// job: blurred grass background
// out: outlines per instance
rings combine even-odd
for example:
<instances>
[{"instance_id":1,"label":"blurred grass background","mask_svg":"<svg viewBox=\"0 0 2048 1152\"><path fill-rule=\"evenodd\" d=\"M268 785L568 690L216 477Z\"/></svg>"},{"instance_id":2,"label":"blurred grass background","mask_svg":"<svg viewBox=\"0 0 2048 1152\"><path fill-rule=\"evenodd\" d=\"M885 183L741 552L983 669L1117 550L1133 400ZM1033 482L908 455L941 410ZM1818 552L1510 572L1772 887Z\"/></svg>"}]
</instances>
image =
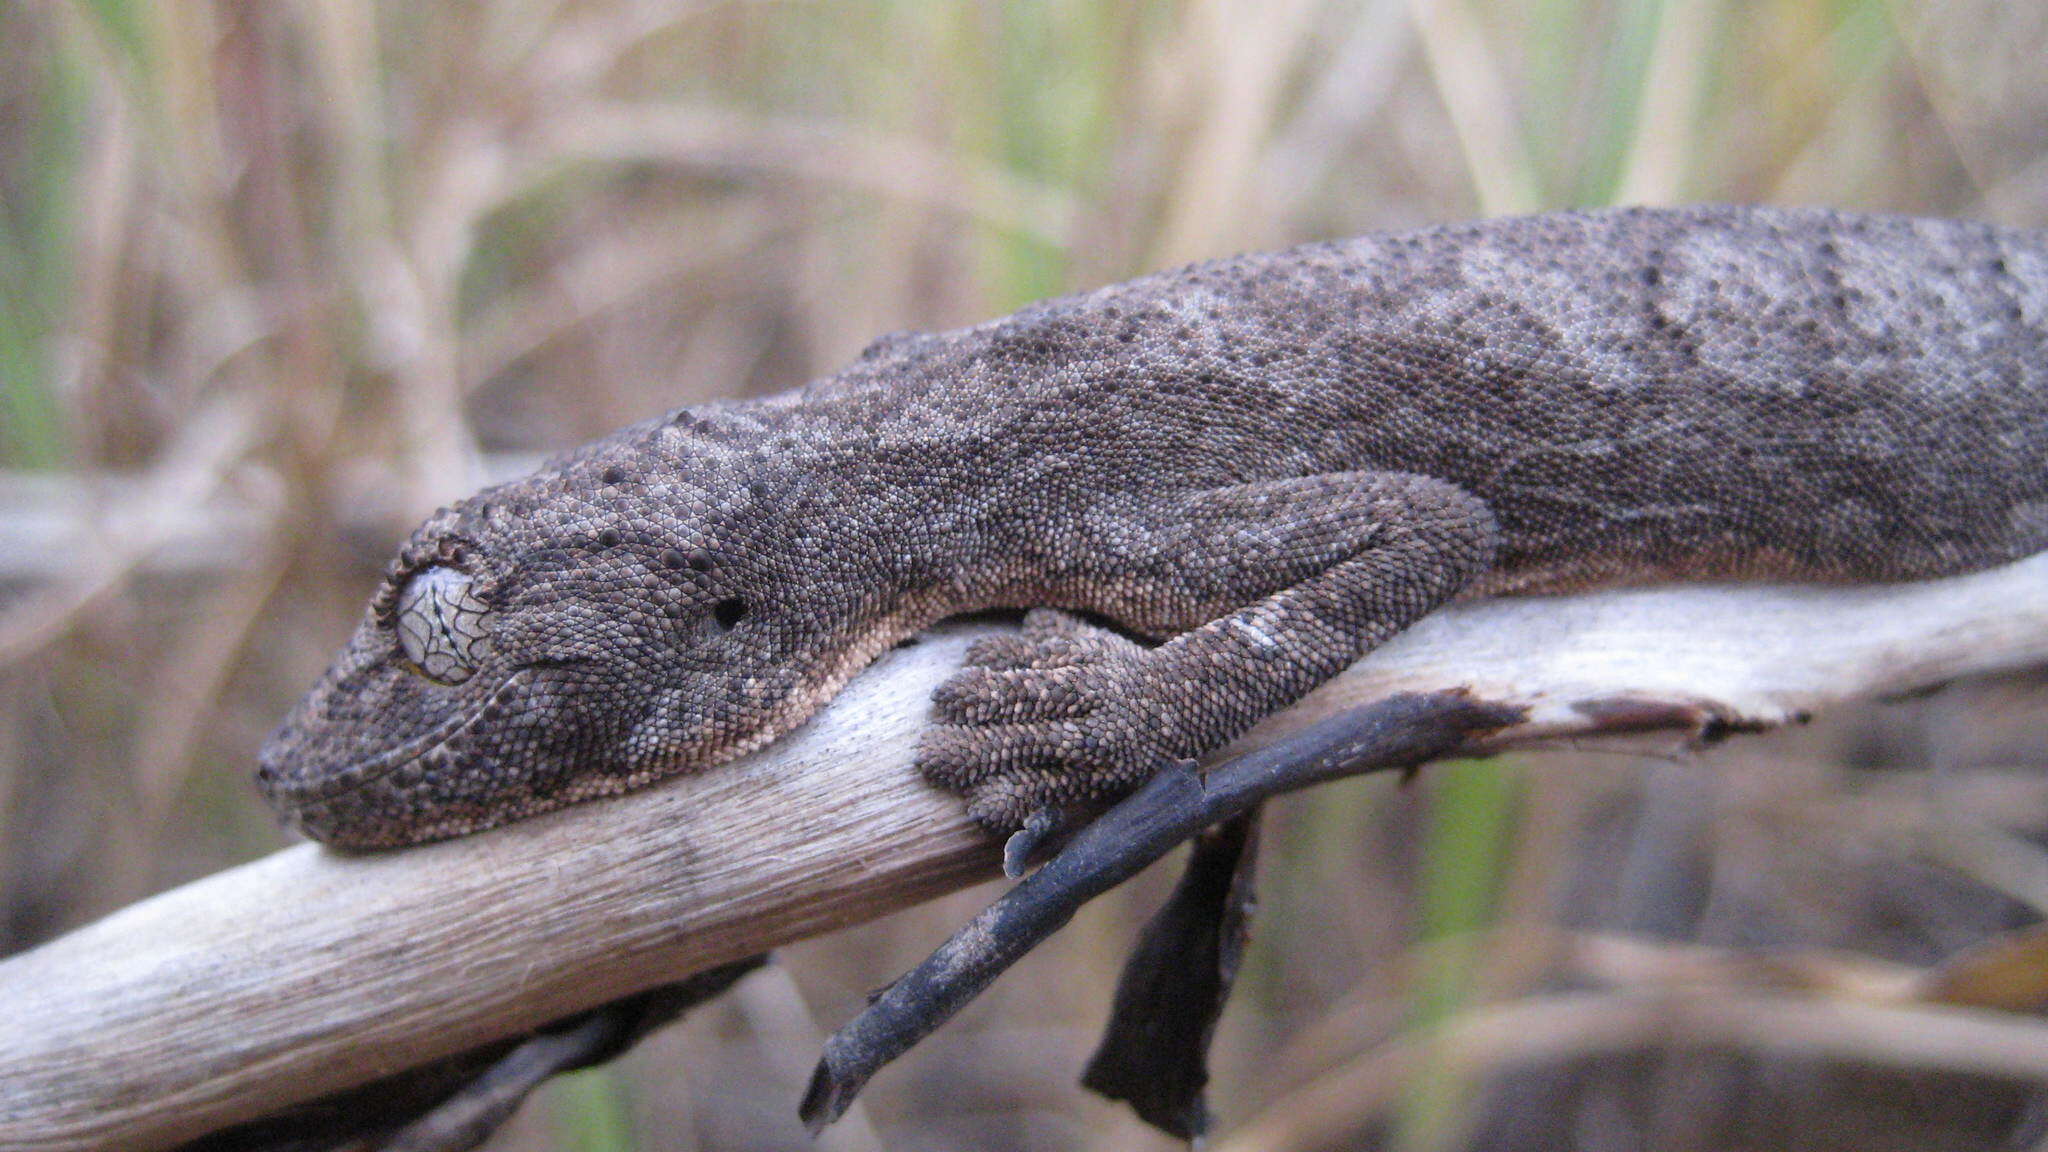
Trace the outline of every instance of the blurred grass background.
<instances>
[{"instance_id":1,"label":"blurred grass background","mask_svg":"<svg viewBox=\"0 0 2048 1152\"><path fill-rule=\"evenodd\" d=\"M342 641L388 550L421 514L514 463L693 400L771 392L833 369L882 331L955 325L1183 260L1389 227L1548 207L1711 200L1811 203L2048 225L2048 5L2039 0L1041 0L615 0L177 0L26 0L0 9L0 949L17 950L140 896L282 844L247 782L254 745ZM1805 1052L1795 1034L1770 1058L1649 1043L1574 1046L1514 1013L1565 990L1698 975L1680 941L1806 957L1831 948L1910 974L2034 920L2048 901L2047 689L2021 677L1831 717L1816 730L1694 756L1557 755L1437 770L1409 789L1360 781L1278 806L1250 971L1218 1043L1220 1148L2033 1148L2044 1098L2019 1081L1960 1075L1938 1056L1881 1071ZM551 1089L493 1148L801 1149L793 1107L821 1035L989 895L980 891L809 946L622 1064ZM1131 930L1164 882L1153 876L1104 900L942 1035L885 1075L825 1148L1166 1148L1127 1116L1073 1088ZM1845 997L1853 965L1813 984L1813 996ZM1613 961L1611 932L1660 946ZM1771 979L1707 966L1737 990Z\"/></svg>"}]
</instances>

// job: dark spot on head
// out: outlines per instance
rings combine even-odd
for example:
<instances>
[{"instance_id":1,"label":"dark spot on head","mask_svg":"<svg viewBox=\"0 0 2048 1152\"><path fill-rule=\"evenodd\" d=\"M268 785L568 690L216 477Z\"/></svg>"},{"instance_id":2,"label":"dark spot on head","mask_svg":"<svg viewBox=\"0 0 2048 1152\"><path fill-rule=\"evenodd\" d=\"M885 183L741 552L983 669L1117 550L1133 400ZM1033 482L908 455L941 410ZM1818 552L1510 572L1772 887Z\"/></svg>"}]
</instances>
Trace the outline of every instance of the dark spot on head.
<instances>
[{"instance_id":1,"label":"dark spot on head","mask_svg":"<svg viewBox=\"0 0 2048 1152\"><path fill-rule=\"evenodd\" d=\"M613 528L605 528L598 533L597 538L599 544L604 547L615 547L621 543L622 537L619 531Z\"/></svg>"},{"instance_id":2,"label":"dark spot on head","mask_svg":"<svg viewBox=\"0 0 2048 1152\"><path fill-rule=\"evenodd\" d=\"M713 612L714 619L721 630L729 631L738 625L745 617L748 607L743 598L734 597L719 601L714 607Z\"/></svg>"},{"instance_id":3,"label":"dark spot on head","mask_svg":"<svg viewBox=\"0 0 2048 1152\"><path fill-rule=\"evenodd\" d=\"M623 470L616 466L608 466L600 473L600 481L605 484L619 484L624 478Z\"/></svg>"}]
</instances>

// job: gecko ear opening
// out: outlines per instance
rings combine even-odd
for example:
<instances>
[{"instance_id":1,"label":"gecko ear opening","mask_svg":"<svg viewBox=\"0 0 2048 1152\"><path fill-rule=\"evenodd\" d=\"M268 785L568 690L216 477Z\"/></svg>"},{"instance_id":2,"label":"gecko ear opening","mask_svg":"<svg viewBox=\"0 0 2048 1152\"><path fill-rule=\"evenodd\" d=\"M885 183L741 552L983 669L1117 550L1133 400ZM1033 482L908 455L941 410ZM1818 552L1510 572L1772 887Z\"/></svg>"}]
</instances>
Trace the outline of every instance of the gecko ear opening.
<instances>
[{"instance_id":1,"label":"gecko ear opening","mask_svg":"<svg viewBox=\"0 0 2048 1152\"><path fill-rule=\"evenodd\" d=\"M713 607L713 617L721 631L730 631L742 621L748 612L748 606L744 598L732 597L720 601Z\"/></svg>"}]
</instances>

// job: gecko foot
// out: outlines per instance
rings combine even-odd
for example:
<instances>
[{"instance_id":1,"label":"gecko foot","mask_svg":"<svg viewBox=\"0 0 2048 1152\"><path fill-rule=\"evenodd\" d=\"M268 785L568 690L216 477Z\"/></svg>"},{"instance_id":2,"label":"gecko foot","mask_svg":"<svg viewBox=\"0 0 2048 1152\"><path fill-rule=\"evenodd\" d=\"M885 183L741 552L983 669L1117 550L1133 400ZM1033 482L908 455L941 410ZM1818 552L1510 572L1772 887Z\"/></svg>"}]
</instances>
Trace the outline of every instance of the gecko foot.
<instances>
[{"instance_id":1,"label":"gecko foot","mask_svg":"<svg viewBox=\"0 0 2048 1152\"><path fill-rule=\"evenodd\" d=\"M1006 853L1006 868L1014 876L1034 848L1061 825L1062 814L1117 799L1179 759L1167 745L1169 728L1151 705L1149 650L1127 638L1063 612L1038 608L1027 614L1021 632L983 639L970 649L966 666L933 693L937 721L920 744L916 763L927 780L967 797L972 818L993 832L1026 835Z\"/></svg>"}]
</instances>

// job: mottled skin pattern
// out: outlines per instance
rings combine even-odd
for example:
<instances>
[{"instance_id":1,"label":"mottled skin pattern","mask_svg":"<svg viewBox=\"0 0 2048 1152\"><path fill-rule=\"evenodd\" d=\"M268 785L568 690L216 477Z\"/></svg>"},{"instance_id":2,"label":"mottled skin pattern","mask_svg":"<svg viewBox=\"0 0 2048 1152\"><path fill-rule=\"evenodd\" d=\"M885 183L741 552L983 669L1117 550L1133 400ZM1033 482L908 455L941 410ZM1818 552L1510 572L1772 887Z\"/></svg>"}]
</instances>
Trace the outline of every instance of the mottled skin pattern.
<instances>
[{"instance_id":1,"label":"mottled skin pattern","mask_svg":"<svg viewBox=\"0 0 2048 1152\"><path fill-rule=\"evenodd\" d=\"M880 652L940 617L994 606L1080 610L1144 642L1060 612L1031 612L1022 633L984 642L940 693L919 766L994 830L1125 791L1169 759L1200 755L1299 697L1423 614L1456 597L1675 580L1890 581L1962 573L2048 548L2048 235L1960 223L1793 211L1706 208L1555 215L1364 238L1204 264L1038 305L971 330L884 340L838 375L768 401L689 410L627 429L434 515L405 546L348 650L262 751L265 790L309 836L345 846L393 845L463 833L726 760L790 730ZM471 606L424 661L457 682L429 679L393 631L413 601Z\"/></svg>"}]
</instances>

